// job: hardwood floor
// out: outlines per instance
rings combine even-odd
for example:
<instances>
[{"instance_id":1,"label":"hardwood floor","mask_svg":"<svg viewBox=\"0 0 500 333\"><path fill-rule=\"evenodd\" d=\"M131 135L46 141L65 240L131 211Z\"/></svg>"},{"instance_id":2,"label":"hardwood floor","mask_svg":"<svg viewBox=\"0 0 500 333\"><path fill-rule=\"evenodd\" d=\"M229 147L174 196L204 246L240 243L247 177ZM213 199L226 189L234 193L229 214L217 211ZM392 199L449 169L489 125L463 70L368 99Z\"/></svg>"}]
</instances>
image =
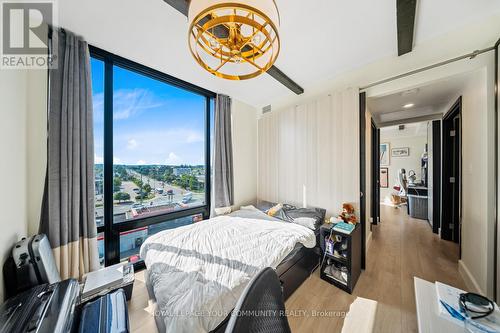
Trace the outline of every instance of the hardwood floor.
<instances>
[{"instance_id":1,"label":"hardwood floor","mask_svg":"<svg viewBox=\"0 0 500 333\"><path fill-rule=\"evenodd\" d=\"M320 280L318 272L305 282L287 302L287 309L325 309L342 312L347 312L351 303L355 300L356 296L376 300L378 304L375 325L375 332L417 332L417 327L413 280L414 275L432 282L438 280L462 288L466 288L458 272L458 245L441 239L433 233L426 221L409 218L405 210L382 206L382 223L372 229L372 240L368 251L366 271L363 271L352 296ZM343 318L317 318L288 318L293 332L340 332L343 324Z\"/></svg>"},{"instance_id":2,"label":"hardwood floor","mask_svg":"<svg viewBox=\"0 0 500 333\"><path fill-rule=\"evenodd\" d=\"M417 332L417 327L414 292L413 287L413 277L417 276L429 281L440 281L464 289L465 285L458 272L458 245L441 239L433 233L426 221L409 218L405 210L381 206L382 223L372 229L372 239L368 252L366 270L362 272L352 296L319 279L319 269L292 295L286 303L287 310L298 315L300 310L308 311L306 316L289 316L289 321L293 332L340 332L343 324L343 316L357 296L376 300L378 304L375 325L375 332ZM156 327L151 312L148 308L148 299L142 271L136 274L133 298L129 305L129 313L132 332L156 332ZM314 312L327 312L328 316L315 316Z\"/></svg>"}]
</instances>

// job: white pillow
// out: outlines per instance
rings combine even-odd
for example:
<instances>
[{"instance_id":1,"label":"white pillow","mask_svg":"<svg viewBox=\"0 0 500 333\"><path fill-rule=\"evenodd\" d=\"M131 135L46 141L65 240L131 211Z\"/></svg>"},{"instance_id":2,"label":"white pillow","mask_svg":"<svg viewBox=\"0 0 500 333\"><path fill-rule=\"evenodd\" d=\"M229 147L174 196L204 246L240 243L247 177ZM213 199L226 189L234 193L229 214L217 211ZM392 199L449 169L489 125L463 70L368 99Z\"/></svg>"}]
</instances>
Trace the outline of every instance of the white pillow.
<instances>
[{"instance_id":1,"label":"white pillow","mask_svg":"<svg viewBox=\"0 0 500 333\"><path fill-rule=\"evenodd\" d=\"M230 207L223 207L219 208L215 208L214 210L216 215L225 215L231 213L232 208Z\"/></svg>"},{"instance_id":2,"label":"white pillow","mask_svg":"<svg viewBox=\"0 0 500 333\"><path fill-rule=\"evenodd\" d=\"M316 221L314 218L304 217L298 217L300 218L295 218L293 221L293 223L298 224L310 229L315 230L315 225Z\"/></svg>"},{"instance_id":3,"label":"white pillow","mask_svg":"<svg viewBox=\"0 0 500 333\"><path fill-rule=\"evenodd\" d=\"M251 205L247 205L249 206L242 206L241 205L240 210L258 210L255 206Z\"/></svg>"}]
</instances>

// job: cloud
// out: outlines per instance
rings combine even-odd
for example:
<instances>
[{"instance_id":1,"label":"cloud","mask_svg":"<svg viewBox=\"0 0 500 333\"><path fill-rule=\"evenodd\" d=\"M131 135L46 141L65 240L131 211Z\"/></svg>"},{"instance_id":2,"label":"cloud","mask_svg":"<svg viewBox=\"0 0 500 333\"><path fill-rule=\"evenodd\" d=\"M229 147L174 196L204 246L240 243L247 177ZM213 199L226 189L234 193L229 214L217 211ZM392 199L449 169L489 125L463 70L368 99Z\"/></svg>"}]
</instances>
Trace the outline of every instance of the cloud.
<instances>
[{"instance_id":1,"label":"cloud","mask_svg":"<svg viewBox=\"0 0 500 333\"><path fill-rule=\"evenodd\" d=\"M146 89L121 89L114 92L113 97L113 120L122 120L127 119L134 115L138 114L144 110L155 108L162 106L164 103L158 101L153 93Z\"/></svg>"},{"instance_id":2,"label":"cloud","mask_svg":"<svg viewBox=\"0 0 500 333\"><path fill-rule=\"evenodd\" d=\"M177 165L181 163L181 158L173 152L170 152L168 157L165 162L168 165Z\"/></svg>"},{"instance_id":3,"label":"cloud","mask_svg":"<svg viewBox=\"0 0 500 333\"><path fill-rule=\"evenodd\" d=\"M130 139L127 144L127 149L132 150L133 150L138 147L138 142L134 139Z\"/></svg>"},{"instance_id":4,"label":"cloud","mask_svg":"<svg viewBox=\"0 0 500 333\"><path fill-rule=\"evenodd\" d=\"M186 143L192 143L203 142L204 140L204 138L203 133L196 131L188 130L188 131L186 134Z\"/></svg>"},{"instance_id":5,"label":"cloud","mask_svg":"<svg viewBox=\"0 0 500 333\"><path fill-rule=\"evenodd\" d=\"M143 160L138 160L136 163L136 165L144 165L147 163Z\"/></svg>"},{"instance_id":6,"label":"cloud","mask_svg":"<svg viewBox=\"0 0 500 333\"><path fill-rule=\"evenodd\" d=\"M113 157L113 164L121 164L121 162L122 162L120 158L116 157Z\"/></svg>"},{"instance_id":7,"label":"cloud","mask_svg":"<svg viewBox=\"0 0 500 333\"><path fill-rule=\"evenodd\" d=\"M169 128L162 130L157 129L151 130L132 131L127 133L124 133L120 136L115 136L115 142L127 142L127 145L131 141L130 137L134 137L134 141L140 140L136 143L141 143L141 147L154 147L165 143L166 142L176 144L185 144L200 143L204 142L205 138L203 131L184 128Z\"/></svg>"}]
</instances>

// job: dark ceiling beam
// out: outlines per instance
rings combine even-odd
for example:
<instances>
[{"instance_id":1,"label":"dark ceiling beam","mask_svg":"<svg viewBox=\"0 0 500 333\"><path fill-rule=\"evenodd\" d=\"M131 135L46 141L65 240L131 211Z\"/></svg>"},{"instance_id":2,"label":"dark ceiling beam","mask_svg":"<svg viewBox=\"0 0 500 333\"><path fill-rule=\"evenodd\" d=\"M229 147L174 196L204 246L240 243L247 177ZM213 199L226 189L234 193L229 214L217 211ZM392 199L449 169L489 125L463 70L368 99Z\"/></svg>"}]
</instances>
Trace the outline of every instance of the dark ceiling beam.
<instances>
[{"instance_id":1,"label":"dark ceiling beam","mask_svg":"<svg viewBox=\"0 0 500 333\"><path fill-rule=\"evenodd\" d=\"M167 4L171 6L182 14L187 17L188 16L189 8L189 1L187 0L164 0Z\"/></svg>"},{"instance_id":2,"label":"dark ceiling beam","mask_svg":"<svg viewBox=\"0 0 500 333\"><path fill-rule=\"evenodd\" d=\"M275 66L272 66L267 72L269 75L281 83L286 87L295 93L295 94L300 95L304 93L304 89L285 74L279 69Z\"/></svg>"},{"instance_id":3,"label":"dark ceiling beam","mask_svg":"<svg viewBox=\"0 0 500 333\"><path fill-rule=\"evenodd\" d=\"M413 46L414 32L417 0L397 0L397 26L398 48L398 56L403 55L412 51Z\"/></svg>"},{"instance_id":4,"label":"dark ceiling beam","mask_svg":"<svg viewBox=\"0 0 500 333\"><path fill-rule=\"evenodd\" d=\"M298 95L304 93L304 89L285 74L275 66L272 66L267 72L268 74L293 92ZM164 0L166 3L187 17L189 9L189 0Z\"/></svg>"}]
</instances>

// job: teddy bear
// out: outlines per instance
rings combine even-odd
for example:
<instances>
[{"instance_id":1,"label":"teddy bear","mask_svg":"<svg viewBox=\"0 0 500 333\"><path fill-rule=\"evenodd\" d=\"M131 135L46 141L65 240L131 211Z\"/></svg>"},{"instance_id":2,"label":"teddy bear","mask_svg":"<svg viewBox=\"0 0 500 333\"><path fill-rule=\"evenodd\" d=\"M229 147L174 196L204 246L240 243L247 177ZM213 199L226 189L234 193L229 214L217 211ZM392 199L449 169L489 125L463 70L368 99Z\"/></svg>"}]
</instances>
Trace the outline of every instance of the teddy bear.
<instances>
[{"instance_id":1,"label":"teddy bear","mask_svg":"<svg viewBox=\"0 0 500 333\"><path fill-rule=\"evenodd\" d=\"M349 203L344 203L343 206L342 213L337 217L342 220L346 223L356 224L357 222L357 218L355 214L355 210L353 205Z\"/></svg>"}]
</instances>

